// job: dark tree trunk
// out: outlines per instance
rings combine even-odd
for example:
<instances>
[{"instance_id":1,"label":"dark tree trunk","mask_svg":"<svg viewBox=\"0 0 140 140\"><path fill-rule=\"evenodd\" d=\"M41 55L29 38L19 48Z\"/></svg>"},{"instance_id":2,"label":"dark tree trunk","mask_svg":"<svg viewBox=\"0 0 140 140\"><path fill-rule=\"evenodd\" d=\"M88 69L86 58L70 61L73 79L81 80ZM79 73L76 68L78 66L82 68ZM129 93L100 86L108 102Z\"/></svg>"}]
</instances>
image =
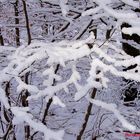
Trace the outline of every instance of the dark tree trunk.
<instances>
[{"instance_id":1,"label":"dark tree trunk","mask_svg":"<svg viewBox=\"0 0 140 140\"><path fill-rule=\"evenodd\" d=\"M44 124L46 124L46 118L48 114L49 109L53 101L53 100L54 99L50 98L46 105L46 106L43 117L42 122ZM56 67L54 74L55 73L56 75L59 69L60 65L58 64ZM56 84L56 80L54 78L52 86L54 86Z\"/></svg>"},{"instance_id":2,"label":"dark tree trunk","mask_svg":"<svg viewBox=\"0 0 140 140\"><path fill-rule=\"evenodd\" d=\"M31 37L30 28L28 14L26 5L26 1L24 0L22 0L23 5L23 9L25 16L26 27L27 31L28 41L28 45L32 44L31 43ZM23 98L22 101L23 106L28 106L27 96L28 98L29 94L29 91L28 93L27 89L22 97ZM30 136L30 128L27 124L27 126L25 126L25 139L28 140ZM24 80L27 85L28 83L29 72L30 73L29 71L28 73L26 73L24 77L26 79Z\"/></svg>"},{"instance_id":3,"label":"dark tree trunk","mask_svg":"<svg viewBox=\"0 0 140 140\"><path fill-rule=\"evenodd\" d=\"M91 103L90 102L87 108L86 113L84 120L84 124L83 122L82 127L76 139L77 140L82 140L82 137L87 126L90 115L92 110L93 104ZM97 90L98 89L94 88L91 95L91 98L94 99L96 95Z\"/></svg>"},{"instance_id":4,"label":"dark tree trunk","mask_svg":"<svg viewBox=\"0 0 140 140\"><path fill-rule=\"evenodd\" d=\"M84 122L83 123L80 131L78 135L77 136L76 140L82 140L82 137L84 133L88 123L90 115L91 115L92 107L93 109L93 104L90 102L87 108L86 113L84 118ZM94 99L96 95L97 89L95 88L94 87L91 94L91 98ZM97 38L97 29L94 30L95 38ZM89 48L92 48L92 45L91 44L87 44ZM101 71L97 71L97 74L101 73L99 72ZM96 81L99 81L99 79L96 79Z\"/></svg>"},{"instance_id":5,"label":"dark tree trunk","mask_svg":"<svg viewBox=\"0 0 140 140\"><path fill-rule=\"evenodd\" d=\"M19 17L18 5L19 1L17 0L16 1L14 5L15 15L16 19L15 17L15 24L18 25L19 25L19 20L18 15ZM16 45L19 46L20 46L20 32L18 27L15 28L16 36Z\"/></svg>"},{"instance_id":6,"label":"dark tree trunk","mask_svg":"<svg viewBox=\"0 0 140 140\"><path fill-rule=\"evenodd\" d=\"M28 90L24 90L26 91L22 91L22 95L21 99L22 103L22 106L27 107L29 105L27 99L27 98L29 95L29 94ZM30 127L31 126L27 125L25 127L25 140L28 140L30 136ZM28 78L29 76L29 71L28 73L26 73L24 77L23 76L24 79L24 81L27 85L29 80Z\"/></svg>"},{"instance_id":7,"label":"dark tree trunk","mask_svg":"<svg viewBox=\"0 0 140 140\"><path fill-rule=\"evenodd\" d=\"M0 30L0 45L3 46L4 46L4 41L1 31L1 27Z\"/></svg>"},{"instance_id":8,"label":"dark tree trunk","mask_svg":"<svg viewBox=\"0 0 140 140\"><path fill-rule=\"evenodd\" d=\"M28 15L27 10L26 4L25 0L22 0L23 6L23 10L25 15L25 19L27 31L28 41L28 46L31 42L31 35L30 28Z\"/></svg>"}]
</instances>

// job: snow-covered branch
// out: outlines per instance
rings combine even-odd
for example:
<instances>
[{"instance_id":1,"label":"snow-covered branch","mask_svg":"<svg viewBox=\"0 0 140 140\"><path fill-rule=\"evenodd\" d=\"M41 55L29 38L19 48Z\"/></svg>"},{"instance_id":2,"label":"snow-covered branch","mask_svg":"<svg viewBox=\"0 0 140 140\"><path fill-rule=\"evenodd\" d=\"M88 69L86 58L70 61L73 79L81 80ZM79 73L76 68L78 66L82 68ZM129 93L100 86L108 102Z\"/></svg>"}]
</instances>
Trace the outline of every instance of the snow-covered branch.
<instances>
[{"instance_id":1,"label":"snow-covered branch","mask_svg":"<svg viewBox=\"0 0 140 140\"><path fill-rule=\"evenodd\" d=\"M13 124L19 124L24 122L26 123L32 128L36 131L42 132L44 135L44 140L52 140L50 139L58 140L62 140L63 138L64 132L65 131L61 130L57 132L51 130L46 127L43 123L39 122L33 120L33 116L30 114L26 112L30 110L29 109L27 106L26 108L24 107L25 108L19 107L12 107L11 110L14 115Z\"/></svg>"},{"instance_id":2,"label":"snow-covered branch","mask_svg":"<svg viewBox=\"0 0 140 140\"><path fill-rule=\"evenodd\" d=\"M117 118L122 124L123 127L126 128L131 131L135 131L136 129L136 127L128 122L120 113L118 110L116 105L114 104L110 104L103 102L99 100L92 99L88 97L87 97L90 102L105 109L114 113L114 114Z\"/></svg>"}]
</instances>

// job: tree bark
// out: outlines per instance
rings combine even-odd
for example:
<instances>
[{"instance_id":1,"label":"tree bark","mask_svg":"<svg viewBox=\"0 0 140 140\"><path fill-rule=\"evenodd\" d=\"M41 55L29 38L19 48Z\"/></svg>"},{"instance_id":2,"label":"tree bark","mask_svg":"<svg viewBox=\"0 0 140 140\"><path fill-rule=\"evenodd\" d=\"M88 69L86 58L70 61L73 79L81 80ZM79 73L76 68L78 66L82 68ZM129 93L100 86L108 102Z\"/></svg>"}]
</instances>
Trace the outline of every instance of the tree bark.
<instances>
[{"instance_id":1,"label":"tree bark","mask_svg":"<svg viewBox=\"0 0 140 140\"><path fill-rule=\"evenodd\" d=\"M84 120L84 122L78 136L77 135L77 139L75 140L82 140L82 137L86 128L90 115L92 110L93 104L91 103L89 103L86 113ZM96 95L97 90L98 89L94 88L91 95L91 98L94 99Z\"/></svg>"},{"instance_id":2,"label":"tree bark","mask_svg":"<svg viewBox=\"0 0 140 140\"><path fill-rule=\"evenodd\" d=\"M23 9L25 17L26 28L27 30L28 41L28 45L32 44L31 43L31 35L29 21L28 15L27 8L25 0L22 0L23 5ZM24 106L28 106L28 101L26 100L29 95L29 91L28 93L27 89L22 97L22 105ZM28 140L30 136L30 128L27 124L27 126L25 126L25 139ZM28 80L29 74L31 72L27 72L29 73L26 73L24 77L25 79L25 83L28 84Z\"/></svg>"},{"instance_id":3,"label":"tree bark","mask_svg":"<svg viewBox=\"0 0 140 140\"><path fill-rule=\"evenodd\" d=\"M16 1L14 4L15 16L16 17L15 20L15 24L18 25L19 25L19 20L18 15L19 17L18 5L19 1L17 0ZM20 32L18 27L15 28L16 36L16 45L19 46L20 46Z\"/></svg>"},{"instance_id":4,"label":"tree bark","mask_svg":"<svg viewBox=\"0 0 140 140\"><path fill-rule=\"evenodd\" d=\"M28 15L27 10L26 4L25 0L22 0L23 6L23 10L25 15L25 19L27 31L28 41L28 46L31 42L31 35L30 28Z\"/></svg>"},{"instance_id":5,"label":"tree bark","mask_svg":"<svg viewBox=\"0 0 140 140\"><path fill-rule=\"evenodd\" d=\"M3 46L4 46L4 41L1 31L1 27L0 30L0 45Z\"/></svg>"},{"instance_id":6,"label":"tree bark","mask_svg":"<svg viewBox=\"0 0 140 140\"><path fill-rule=\"evenodd\" d=\"M53 99L51 98L50 98L46 105L46 106L43 117L42 122L44 124L46 124L45 120L47 115L48 115L48 113L50 106L52 103ZM54 71L55 75L59 69L60 65L59 64L56 66L55 73ZM52 86L54 86L56 81L54 78Z\"/></svg>"}]
</instances>

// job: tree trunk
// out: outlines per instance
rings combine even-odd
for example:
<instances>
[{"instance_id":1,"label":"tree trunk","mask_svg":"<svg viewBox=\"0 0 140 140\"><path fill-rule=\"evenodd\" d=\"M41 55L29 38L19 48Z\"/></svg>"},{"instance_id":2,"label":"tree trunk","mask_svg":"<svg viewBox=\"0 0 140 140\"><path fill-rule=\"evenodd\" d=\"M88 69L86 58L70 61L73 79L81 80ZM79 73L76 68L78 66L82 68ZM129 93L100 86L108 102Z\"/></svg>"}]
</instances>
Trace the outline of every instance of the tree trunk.
<instances>
[{"instance_id":1,"label":"tree trunk","mask_svg":"<svg viewBox=\"0 0 140 140\"><path fill-rule=\"evenodd\" d=\"M4 46L4 41L1 31L1 27L0 30L0 45L3 46Z\"/></svg>"},{"instance_id":2,"label":"tree trunk","mask_svg":"<svg viewBox=\"0 0 140 140\"><path fill-rule=\"evenodd\" d=\"M23 10L25 15L25 19L27 31L28 41L28 46L31 42L31 37L30 28L28 15L27 11L26 4L25 0L22 0L23 6Z\"/></svg>"},{"instance_id":3,"label":"tree trunk","mask_svg":"<svg viewBox=\"0 0 140 140\"><path fill-rule=\"evenodd\" d=\"M15 17L15 24L18 25L19 25L19 20L18 15L19 17L18 5L19 1L17 0L16 1L14 5L15 15L16 19ZM20 32L18 27L15 28L16 36L16 45L19 46L20 46Z\"/></svg>"},{"instance_id":4,"label":"tree trunk","mask_svg":"<svg viewBox=\"0 0 140 140\"><path fill-rule=\"evenodd\" d=\"M84 122L78 136L77 135L77 139L75 140L82 140L82 137L86 128L88 122L92 109L93 104L91 103L89 103L86 113L84 120ZM91 95L91 98L94 99L96 95L97 90L98 89L94 88Z\"/></svg>"},{"instance_id":5,"label":"tree trunk","mask_svg":"<svg viewBox=\"0 0 140 140\"><path fill-rule=\"evenodd\" d=\"M31 43L31 37L30 28L28 15L27 10L26 4L25 0L22 0L23 5L23 9L25 17L26 28L27 30L28 44L29 46ZM24 106L28 106L27 96L28 97L29 96L29 92L26 90L24 93L23 97L22 95L22 105ZM25 139L28 140L30 136L30 128L27 124L27 126L25 126ZM24 80L27 85L28 83L29 72L30 73L29 71L28 73L26 73L24 77L25 79Z\"/></svg>"}]
</instances>

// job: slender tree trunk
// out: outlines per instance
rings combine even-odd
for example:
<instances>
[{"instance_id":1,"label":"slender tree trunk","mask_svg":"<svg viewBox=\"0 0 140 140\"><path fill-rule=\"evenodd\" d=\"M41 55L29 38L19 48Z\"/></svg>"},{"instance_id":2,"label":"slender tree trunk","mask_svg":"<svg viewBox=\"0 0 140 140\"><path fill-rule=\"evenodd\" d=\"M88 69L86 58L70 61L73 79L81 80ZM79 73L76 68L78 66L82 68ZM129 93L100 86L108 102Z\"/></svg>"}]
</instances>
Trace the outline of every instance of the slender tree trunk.
<instances>
[{"instance_id":1,"label":"slender tree trunk","mask_svg":"<svg viewBox=\"0 0 140 140\"><path fill-rule=\"evenodd\" d=\"M87 126L90 115L92 110L93 104L91 103L90 102L87 108L86 114L84 120L84 122L78 136L77 135L77 139L75 140L82 140L82 137ZM96 95L97 90L98 89L94 88L91 95L91 98L94 99Z\"/></svg>"},{"instance_id":2,"label":"slender tree trunk","mask_svg":"<svg viewBox=\"0 0 140 140\"><path fill-rule=\"evenodd\" d=\"M28 16L26 3L25 0L22 0L23 6L23 10L25 15L25 19L27 31L28 41L28 46L31 42L31 34L30 29L29 20Z\"/></svg>"},{"instance_id":3,"label":"slender tree trunk","mask_svg":"<svg viewBox=\"0 0 140 140\"><path fill-rule=\"evenodd\" d=\"M0 45L3 46L4 46L4 41L1 31L1 27L0 30Z\"/></svg>"},{"instance_id":4,"label":"slender tree trunk","mask_svg":"<svg viewBox=\"0 0 140 140\"><path fill-rule=\"evenodd\" d=\"M50 98L46 105L46 106L43 117L42 122L44 124L46 124L46 118L48 114L48 112L53 100L54 99Z\"/></svg>"},{"instance_id":5,"label":"slender tree trunk","mask_svg":"<svg viewBox=\"0 0 140 140\"><path fill-rule=\"evenodd\" d=\"M54 99L50 98L46 105L46 108L45 108L42 120L42 122L45 126L46 124L46 118L48 115L49 109L53 101L53 100ZM54 73L56 74L58 71L60 66L58 63L57 65ZM39 132L37 131L31 136L31 140L33 140L35 135ZM54 78L52 86L54 86L56 82L56 81Z\"/></svg>"},{"instance_id":6,"label":"slender tree trunk","mask_svg":"<svg viewBox=\"0 0 140 140\"><path fill-rule=\"evenodd\" d=\"M52 104L53 99L51 98L50 98L46 105L46 106L43 117L42 122L42 123L46 124L46 122L45 121L48 114L49 109L51 104ZM59 63L56 67L55 72L54 71L55 75L58 71L60 66ZM55 80L54 78L52 86L54 86L56 81Z\"/></svg>"},{"instance_id":7,"label":"slender tree trunk","mask_svg":"<svg viewBox=\"0 0 140 140\"><path fill-rule=\"evenodd\" d=\"M2 35L1 26L0 29L0 45L3 46L4 46L4 40ZM2 2L0 2L0 11L1 13L3 8L2 7Z\"/></svg>"},{"instance_id":8,"label":"slender tree trunk","mask_svg":"<svg viewBox=\"0 0 140 140\"><path fill-rule=\"evenodd\" d=\"M90 102L87 108L86 113L83 124L82 125L81 129L78 135L77 136L76 140L82 140L82 137L87 126L88 122L92 109L93 104L91 103ZM94 88L91 94L91 98L94 99L95 98L97 89L95 88ZM95 29L93 30L95 37L96 39L97 37L97 29ZM91 48L94 46L92 44L88 44L88 47ZM89 25L93 24L92 23L92 20L91 23Z\"/></svg>"},{"instance_id":9,"label":"slender tree trunk","mask_svg":"<svg viewBox=\"0 0 140 140\"><path fill-rule=\"evenodd\" d=\"M22 106L26 107L30 105L29 104L27 100L27 96L28 97L30 93L29 94L28 90L26 90L22 92L22 98L21 96ZM27 125L25 127L25 140L28 140L30 137L30 127L31 126ZM29 73L30 72L26 73L24 77L22 78L24 78L24 82L27 84L29 84L28 80L29 81L28 77L29 79Z\"/></svg>"},{"instance_id":10,"label":"slender tree trunk","mask_svg":"<svg viewBox=\"0 0 140 140\"><path fill-rule=\"evenodd\" d=\"M16 17L15 20L15 24L18 25L19 25L19 20L18 15L19 17L18 5L19 1L17 0L16 1L14 4L15 16ZM15 28L16 36L16 45L19 46L20 46L20 32L18 27Z\"/></svg>"},{"instance_id":11,"label":"slender tree trunk","mask_svg":"<svg viewBox=\"0 0 140 140\"><path fill-rule=\"evenodd\" d=\"M75 140L82 140L82 137L87 126L90 115L93 107L93 104L91 103L90 102L87 108L86 114L84 120L84 122L78 136L77 135L77 139ZM107 29L106 36L106 40L107 40L111 37L111 33L110 35L112 29L108 30ZM97 90L98 89L94 88L91 95L91 98L94 99L96 95ZM97 29L94 29L95 38L97 38ZM96 136L92 139L95 140L96 140ZM96 79L96 81L99 81L99 79ZM100 71L97 72L97 73L98 74ZM91 48L93 47L88 46Z\"/></svg>"},{"instance_id":12,"label":"slender tree trunk","mask_svg":"<svg viewBox=\"0 0 140 140\"><path fill-rule=\"evenodd\" d=\"M31 37L30 28L28 14L27 10L26 1L24 0L22 0L23 6L24 16L25 14L25 20L27 32L28 41L28 45L30 45L31 41ZM28 97L29 96L29 92L26 90L23 95L22 98L22 105L24 106L28 106L27 96ZM30 136L30 128L27 124L25 127L25 140L28 140ZM25 74L24 79L25 77L24 81L27 85L28 84L28 80L30 79L28 79L30 72L29 72Z\"/></svg>"},{"instance_id":13,"label":"slender tree trunk","mask_svg":"<svg viewBox=\"0 0 140 140\"><path fill-rule=\"evenodd\" d=\"M106 39L107 41L110 37L112 29L108 29L106 33Z\"/></svg>"}]
</instances>

